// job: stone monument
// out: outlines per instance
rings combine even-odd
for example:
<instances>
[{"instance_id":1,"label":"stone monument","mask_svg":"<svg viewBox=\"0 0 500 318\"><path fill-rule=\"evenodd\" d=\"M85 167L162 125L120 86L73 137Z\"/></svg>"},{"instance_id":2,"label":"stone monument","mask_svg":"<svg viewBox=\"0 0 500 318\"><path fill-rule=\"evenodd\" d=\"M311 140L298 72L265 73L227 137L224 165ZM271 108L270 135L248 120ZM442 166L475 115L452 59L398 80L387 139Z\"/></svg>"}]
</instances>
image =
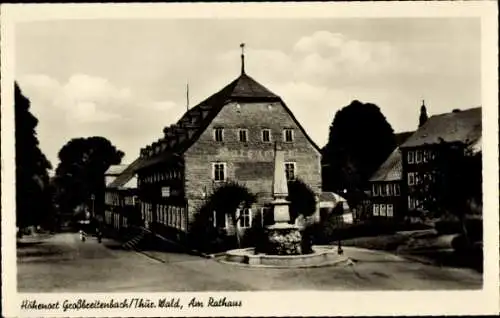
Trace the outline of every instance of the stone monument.
<instances>
[{"instance_id":1,"label":"stone monument","mask_svg":"<svg viewBox=\"0 0 500 318\"><path fill-rule=\"evenodd\" d=\"M284 164L284 152L275 144L274 164L273 191L273 200L271 204L274 216L274 224L266 227L266 231L267 241L265 247L265 253L271 255L295 255L302 254L301 247L301 235L298 226L289 223L290 219L289 206L290 202L287 200L288 194L288 187Z\"/></svg>"}]
</instances>

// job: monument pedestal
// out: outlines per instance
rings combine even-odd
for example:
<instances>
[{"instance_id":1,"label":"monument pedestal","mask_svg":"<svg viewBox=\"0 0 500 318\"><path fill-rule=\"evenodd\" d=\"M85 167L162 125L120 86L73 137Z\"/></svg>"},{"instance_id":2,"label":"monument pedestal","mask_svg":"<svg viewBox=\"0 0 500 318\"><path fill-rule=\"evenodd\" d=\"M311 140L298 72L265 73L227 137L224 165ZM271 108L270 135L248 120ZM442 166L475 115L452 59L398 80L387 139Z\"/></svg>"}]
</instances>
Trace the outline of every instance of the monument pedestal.
<instances>
[{"instance_id":1,"label":"monument pedestal","mask_svg":"<svg viewBox=\"0 0 500 318\"><path fill-rule=\"evenodd\" d=\"M267 243L265 247L265 253L272 255L298 255L302 254L302 250L301 235L298 227L287 223L277 223L266 228Z\"/></svg>"}]
</instances>

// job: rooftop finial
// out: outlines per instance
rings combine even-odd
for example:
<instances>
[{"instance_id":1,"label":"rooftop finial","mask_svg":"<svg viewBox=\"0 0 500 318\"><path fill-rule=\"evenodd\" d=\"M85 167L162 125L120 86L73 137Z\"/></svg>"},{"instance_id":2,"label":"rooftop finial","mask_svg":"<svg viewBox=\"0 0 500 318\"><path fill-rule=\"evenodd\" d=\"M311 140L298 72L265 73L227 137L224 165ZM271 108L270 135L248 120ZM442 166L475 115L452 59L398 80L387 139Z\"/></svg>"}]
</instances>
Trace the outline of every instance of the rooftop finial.
<instances>
[{"instance_id":1,"label":"rooftop finial","mask_svg":"<svg viewBox=\"0 0 500 318\"><path fill-rule=\"evenodd\" d=\"M245 59L244 53L245 43L241 43L240 45L241 51L241 74L245 74L245 64L244 57Z\"/></svg>"},{"instance_id":2,"label":"rooftop finial","mask_svg":"<svg viewBox=\"0 0 500 318\"><path fill-rule=\"evenodd\" d=\"M186 105L188 111L189 109L189 82L187 82L186 85Z\"/></svg>"},{"instance_id":3,"label":"rooftop finial","mask_svg":"<svg viewBox=\"0 0 500 318\"><path fill-rule=\"evenodd\" d=\"M422 100L422 104L420 108L419 125L418 127L420 127L427 121L428 117L426 108L425 104L425 100Z\"/></svg>"}]
</instances>

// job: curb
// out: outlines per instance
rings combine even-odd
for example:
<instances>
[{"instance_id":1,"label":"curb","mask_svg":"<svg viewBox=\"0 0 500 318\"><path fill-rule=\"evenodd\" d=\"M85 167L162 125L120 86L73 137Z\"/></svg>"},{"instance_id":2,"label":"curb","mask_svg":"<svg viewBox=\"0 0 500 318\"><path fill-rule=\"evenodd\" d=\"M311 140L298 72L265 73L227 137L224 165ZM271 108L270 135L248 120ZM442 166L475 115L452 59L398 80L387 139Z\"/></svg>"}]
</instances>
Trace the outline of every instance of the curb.
<instances>
[{"instance_id":1,"label":"curb","mask_svg":"<svg viewBox=\"0 0 500 318\"><path fill-rule=\"evenodd\" d=\"M166 238L145 228L141 228L143 232L152 235L157 238L161 240L177 247L184 251L188 254L192 255L199 256L210 259L210 258L214 257L209 254L207 254L199 251L195 249L191 249L184 245L179 243L179 242ZM145 252L138 249L135 249L138 251L144 254Z\"/></svg>"},{"instance_id":2,"label":"curb","mask_svg":"<svg viewBox=\"0 0 500 318\"><path fill-rule=\"evenodd\" d=\"M307 269L312 268L331 267L345 265L347 266L355 264L356 260L352 259L346 256L345 258L333 261L310 265L283 266L277 265L268 265L258 264L252 265L245 263L231 262L223 260L217 260L217 262L224 264L241 267L250 268L256 268L279 269Z\"/></svg>"}]
</instances>

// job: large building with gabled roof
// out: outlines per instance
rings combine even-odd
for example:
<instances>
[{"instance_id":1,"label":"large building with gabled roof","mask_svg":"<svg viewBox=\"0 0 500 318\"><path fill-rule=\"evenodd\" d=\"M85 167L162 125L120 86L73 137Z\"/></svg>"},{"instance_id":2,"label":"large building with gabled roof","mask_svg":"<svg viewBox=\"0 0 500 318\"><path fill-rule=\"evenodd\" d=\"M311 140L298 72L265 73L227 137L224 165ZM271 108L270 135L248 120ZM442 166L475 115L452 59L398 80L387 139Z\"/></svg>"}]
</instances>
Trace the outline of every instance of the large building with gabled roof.
<instances>
[{"instance_id":1,"label":"large building with gabled roof","mask_svg":"<svg viewBox=\"0 0 500 318\"><path fill-rule=\"evenodd\" d=\"M404 186L402 191L407 199L407 211L425 211L421 196L414 195L416 189L427 180L433 182L435 177L436 169L435 163L442 150L441 146L453 146L463 148L463 151L481 152L482 134L482 111L481 107L471 108L472 109L457 110L447 113L431 116L424 125L423 125L400 146L402 158L402 168L403 173L402 178ZM429 198L432 196L429 192Z\"/></svg>"},{"instance_id":2,"label":"large building with gabled roof","mask_svg":"<svg viewBox=\"0 0 500 318\"><path fill-rule=\"evenodd\" d=\"M141 202L141 209L146 225L166 234L182 235L189 231L197 213L214 189L228 181L235 181L248 187L257 197L257 201L251 209L242 211L238 225L243 231L251 227L257 215L265 213L267 204L272 200L272 189L274 146L276 142L285 152L284 168L288 179L300 178L310 186L318 196L321 192L320 149L311 139L281 98L246 74L244 66L243 54L241 74L225 87L186 112L176 124L166 127L161 138L141 150L137 169L139 194ZM227 220L213 220L215 226L231 232L231 223Z\"/></svg>"}]
</instances>

